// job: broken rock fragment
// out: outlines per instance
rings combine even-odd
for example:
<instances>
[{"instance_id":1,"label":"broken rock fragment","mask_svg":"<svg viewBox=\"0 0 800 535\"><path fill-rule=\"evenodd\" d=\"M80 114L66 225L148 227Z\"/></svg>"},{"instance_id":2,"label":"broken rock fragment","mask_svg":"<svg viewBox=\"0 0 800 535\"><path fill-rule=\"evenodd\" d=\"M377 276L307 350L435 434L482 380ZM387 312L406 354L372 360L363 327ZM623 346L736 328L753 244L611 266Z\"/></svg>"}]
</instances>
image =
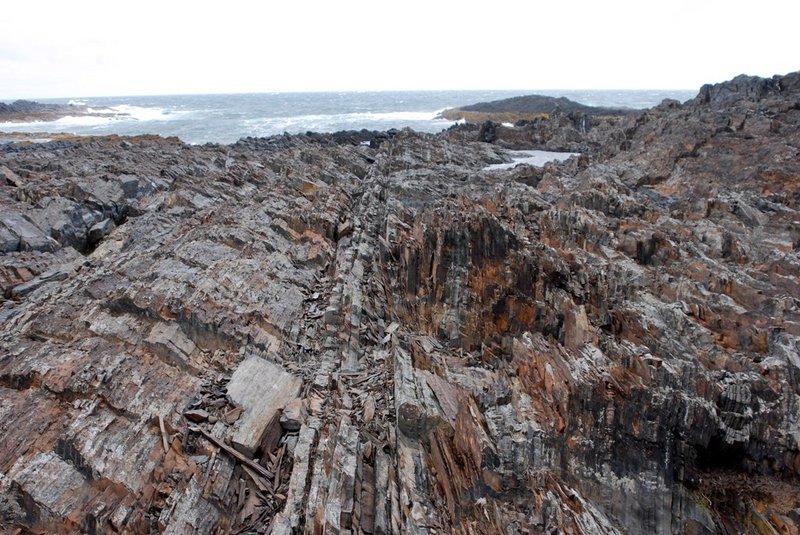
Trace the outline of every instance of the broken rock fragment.
<instances>
[{"instance_id":1,"label":"broken rock fragment","mask_svg":"<svg viewBox=\"0 0 800 535\"><path fill-rule=\"evenodd\" d=\"M233 447L244 454L253 458L258 450L272 451L277 444L281 432L280 419L282 409L299 395L301 380L285 371L282 367L252 355L241 362L232 376L227 388L228 394L235 403L243 408L243 412L236 425L232 440Z\"/></svg>"}]
</instances>

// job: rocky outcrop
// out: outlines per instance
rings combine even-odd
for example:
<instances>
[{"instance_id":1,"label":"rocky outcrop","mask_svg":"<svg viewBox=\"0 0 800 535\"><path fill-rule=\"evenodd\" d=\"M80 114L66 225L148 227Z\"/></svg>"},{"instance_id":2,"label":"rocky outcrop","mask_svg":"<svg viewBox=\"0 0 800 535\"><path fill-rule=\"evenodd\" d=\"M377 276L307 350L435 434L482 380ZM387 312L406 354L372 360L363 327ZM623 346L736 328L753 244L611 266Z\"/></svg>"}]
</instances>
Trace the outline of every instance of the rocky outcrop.
<instances>
[{"instance_id":1,"label":"rocky outcrop","mask_svg":"<svg viewBox=\"0 0 800 535\"><path fill-rule=\"evenodd\" d=\"M463 126L435 136L413 133L280 136L223 145L188 146L170 138L101 138L2 146L0 354L0 526L24 532L119 533L345 533L795 533L798 528L800 321L800 157L800 93L791 75L767 82L756 80L703 90L709 95L683 105L671 102L632 116L599 119L583 133L565 116L517 126L513 142L528 149L583 147L582 156L540 168L484 169L508 158L509 132Z\"/></svg>"},{"instance_id":2,"label":"rocky outcrop","mask_svg":"<svg viewBox=\"0 0 800 535\"><path fill-rule=\"evenodd\" d=\"M513 123L528 121L546 120L562 115L568 115L579 120L586 121L596 116L610 117L630 115L638 112L633 109L598 107L581 104L564 97L554 97L539 95L527 95L489 102L485 102L443 110L438 116L447 119L456 121L463 120L472 123L478 123L487 121Z\"/></svg>"},{"instance_id":3,"label":"rocky outcrop","mask_svg":"<svg viewBox=\"0 0 800 535\"><path fill-rule=\"evenodd\" d=\"M24 100L17 100L10 103L0 102L0 123L9 122L52 121L65 117L74 116L119 117L128 115L106 108L91 108L82 104L50 104Z\"/></svg>"},{"instance_id":4,"label":"rocky outcrop","mask_svg":"<svg viewBox=\"0 0 800 535\"><path fill-rule=\"evenodd\" d=\"M631 113L635 110L628 109L600 107L584 105L564 97L553 97L538 95L526 95L495 101L479 103L460 107L460 110L496 113L509 112L554 114L559 113L579 113L597 115L623 115Z\"/></svg>"},{"instance_id":5,"label":"rocky outcrop","mask_svg":"<svg viewBox=\"0 0 800 535\"><path fill-rule=\"evenodd\" d=\"M4 116L18 114L31 114L47 112L53 112L66 111L70 108L66 105L54 104L45 104L33 101L21 100L17 100L11 103L6 103L0 102L0 116Z\"/></svg>"},{"instance_id":6,"label":"rocky outcrop","mask_svg":"<svg viewBox=\"0 0 800 535\"><path fill-rule=\"evenodd\" d=\"M797 72L784 76L777 75L771 78L762 78L754 76L740 75L729 81L716 84L705 84L693 102L697 104L721 107L732 105L740 105L744 102L756 103L767 98L773 98L796 93L800 84L800 76Z\"/></svg>"}]
</instances>

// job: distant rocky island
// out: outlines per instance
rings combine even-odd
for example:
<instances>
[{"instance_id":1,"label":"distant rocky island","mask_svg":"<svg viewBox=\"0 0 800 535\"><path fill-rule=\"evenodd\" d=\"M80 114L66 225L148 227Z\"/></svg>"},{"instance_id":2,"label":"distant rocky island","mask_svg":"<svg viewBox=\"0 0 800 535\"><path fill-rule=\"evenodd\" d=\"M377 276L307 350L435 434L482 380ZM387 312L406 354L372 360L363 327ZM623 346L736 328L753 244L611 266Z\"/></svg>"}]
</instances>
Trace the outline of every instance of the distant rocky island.
<instances>
[{"instance_id":1,"label":"distant rocky island","mask_svg":"<svg viewBox=\"0 0 800 535\"><path fill-rule=\"evenodd\" d=\"M526 121L547 118L555 114L578 114L601 116L614 116L635 114L637 110L618 108L611 108L587 106L571 100L565 97L554 97L538 95L527 95L494 101L478 103L445 110L438 115L449 120L465 120L469 122L479 122L489 120L497 122L511 122Z\"/></svg>"},{"instance_id":2,"label":"distant rocky island","mask_svg":"<svg viewBox=\"0 0 800 535\"><path fill-rule=\"evenodd\" d=\"M479 113L535 113L538 117L509 126L497 119L457 125L439 134L392 131L245 138L231 145L192 145L161 136L64 138L0 144L0 531L12 533L484 533L665 534L798 533L800 519L800 72L771 78L742 77L705 87L689 102L666 101L650 110L601 113L537 98L479 105ZM578 153L563 161L498 168L529 149Z\"/></svg>"}]
</instances>

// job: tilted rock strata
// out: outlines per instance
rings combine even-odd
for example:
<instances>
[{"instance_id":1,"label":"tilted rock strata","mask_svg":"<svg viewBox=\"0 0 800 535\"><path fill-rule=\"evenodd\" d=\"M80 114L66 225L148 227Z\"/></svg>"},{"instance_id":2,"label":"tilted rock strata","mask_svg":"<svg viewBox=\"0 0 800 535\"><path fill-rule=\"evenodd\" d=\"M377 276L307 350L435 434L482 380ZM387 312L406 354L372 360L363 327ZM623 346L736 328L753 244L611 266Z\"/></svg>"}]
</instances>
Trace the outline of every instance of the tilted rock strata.
<instances>
[{"instance_id":1,"label":"tilted rock strata","mask_svg":"<svg viewBox=\"0 0 800 535\"><path fill-rule=\"evenodd\" d=\"M406 131L374 139L371 148L347 137L304 136L249 139L230 146L193 146L156 138L104 138L2 148L1 231L3 241L0 370L0 525L32 532L272 532L653 533L795 532L798 528L800 314L798 185L800 181L800 76L790 75L767 83L758 78L707 88L690 104L669 103L630 117L599 119L583 130L567 117L497 131L492 143L476 141L478 131L464 126L433 137ZM507 159L502 146L522 141L530 148L582 148L582 157L544 167L485 172L485 165Z\"/></svg>"}]
</instances>

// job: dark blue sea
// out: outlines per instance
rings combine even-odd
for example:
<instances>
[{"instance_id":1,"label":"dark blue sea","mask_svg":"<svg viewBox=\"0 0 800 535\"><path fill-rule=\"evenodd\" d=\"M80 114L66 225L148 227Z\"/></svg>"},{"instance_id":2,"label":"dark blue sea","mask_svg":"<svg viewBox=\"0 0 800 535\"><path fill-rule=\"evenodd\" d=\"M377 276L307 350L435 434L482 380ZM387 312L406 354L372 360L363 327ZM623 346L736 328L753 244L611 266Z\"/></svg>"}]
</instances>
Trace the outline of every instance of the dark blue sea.
<instances>
[{"instance_id":1,"label":"dark blue sea","mask_svg":"<svg viewBox=\"0 0 800 535\"><path fill-rule=\"evenodd\" d=\"M656 105L666 98L676 99L682 102L696 96L696 90L554 90L506 91L482 91L340 92L237 94L36 99L42 102L84 104L99 112L112 111L113 117L89 116L65 117L52 122L0 123L0 131L71 133L82 135L118 134L122 135L153 134L178 137L188 143L230 143L247 136L259 137L285 133L330 132L345 130L383 130L408 127L425 132L438 132L452 125L450 121L435 118L443 109L528 94L539 94L557 97L563 96L586 105L611 107L646 108Z\"/></svg>"}]
</instances>

